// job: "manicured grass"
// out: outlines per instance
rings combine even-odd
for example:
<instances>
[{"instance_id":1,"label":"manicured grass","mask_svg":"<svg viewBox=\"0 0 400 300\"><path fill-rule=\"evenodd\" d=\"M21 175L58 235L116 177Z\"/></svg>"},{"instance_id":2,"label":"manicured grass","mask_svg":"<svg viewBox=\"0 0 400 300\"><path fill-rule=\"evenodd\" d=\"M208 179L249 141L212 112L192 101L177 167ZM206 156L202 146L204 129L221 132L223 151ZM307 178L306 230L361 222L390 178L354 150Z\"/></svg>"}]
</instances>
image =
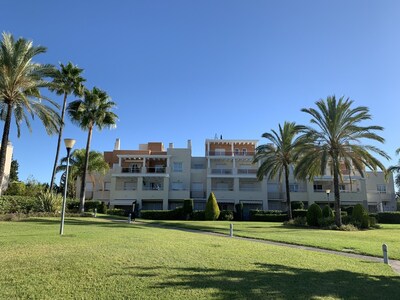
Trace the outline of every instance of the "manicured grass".
<instances>
[{"instance_id":1,"label":"manicured grass","mask_svg":"<svg viewBox=\"0 0 400 300\"><path fill-rule=\"evenodd\" d=\"M395 299L400 294L400 278L387 265L338 256L252 242L153 227L145 224L129 224L104 220L83 218L79 219L67 219L63 238L58 235L59 219L34 219L18 222L0 222L0 299L250 299L321 299Z\"/></svg>"},{"instance_id":2,"label":"manicured grass","mask_svg":"<svg viewBox=\"0 0 400 300\"><path fill-rule=\"evenodd\" d=\"M387 244L389 251L389 258L396 259L400 259L400 225L396 224L382 224L380 229L346 232L347 231L323 230L285 226L281 223L261 222L236 222L218 221L214 222L200 221L153 221L143 220L141 221L156 223L166 225L229 234L229 224L234 223L234 232L235 236L248 237L316 247L353 253L382 257L382 244Z\"/></svg>"}]
</instances>

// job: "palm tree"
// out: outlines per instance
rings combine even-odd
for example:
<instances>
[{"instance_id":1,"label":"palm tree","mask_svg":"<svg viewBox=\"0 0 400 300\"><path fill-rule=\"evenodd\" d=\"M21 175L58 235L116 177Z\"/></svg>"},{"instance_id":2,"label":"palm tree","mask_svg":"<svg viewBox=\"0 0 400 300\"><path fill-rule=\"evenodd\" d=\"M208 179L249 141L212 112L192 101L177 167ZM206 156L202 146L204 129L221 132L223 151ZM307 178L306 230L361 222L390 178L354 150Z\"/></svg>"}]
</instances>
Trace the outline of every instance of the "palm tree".
<instances>
[{"instance_id":1,"label":"palm tree","mask_svg":"<svg viewBox=\"0 0 400 300\"><path fill-rule=\"evenodd\" d=\"M335 203L335 222L337 226L342 226L341 215L339 182L342 178L344 170L355 170L359 172L361 176L364 176L365 167L375 171L379 168L385 170L381 162L369 152L375 153L389 160L389 156L385 152L374 146L361 144L365 140L371 140L383 143L385 139L374 132L384 130L379 126L361 126L360 122L372 119L368 108L364 106L352 107L354 101L347 98L341 97L338 101L333 95L325 100L322 99L316 102L317 109L311 108L307 109L303 107L302 111L312 116L310 121L316 128L308 127L302 137L309 142L303 147L301 159L298 163L295 171L295 175L301 178L312 180L316 176L325 175L328 164L333 176L333 184Z\"/></svg>"},{"instance_id":2,"label":"palm tree","mask_svg":"<svg viewBox=\"0 0 400 300\"><path fill-rule=\"evenodd\" d=\"M36 115L42 121L48 134L52 134L57 133L61 121L59 115L52 107L59 109L59 106L54 102L40 93L40 89L48 86L49 82L44 79L50 76L54 73L54 69L53 65L35 63L32 60L35 56L46 52L46 48L41 46L34 47L31 41L21 38L15 41L13 35L3 32L0 47L0 117L4 121L4 125L0 153L0 196L2 191L7 147L12 117L14 115L17 128L17 134L20 138L20 125L23 121L31 131L29 116L33 119ZM45 105L46 101L51 106Z\"/></svg>"},{"instance_id":3,"label":"palm tree","mask_svg":"<svg viewBox=\"0 0 400 300\"><path fill-rule=\"evenodd\" d=\"M397 173L395 177L395 183L397 187L400 187L400 161L399 159L398 165L391 166L388 168L388 172L395 172ZM400 153L400 149L399 147L396 151L396 155L399 155Z\"/></svg>"},{"instance_id":4,"label":"palm tree","mask_svg":"<svg viewBox=\"0 0 400 300\"><path fill-rule=\"evenodd\" d=\"M67 65L60 63L60 69L55 72L53 80L49 89L52 91L56 92L57 95L64 95L63 104L61 114L61 120L62 122L59 129L59 133L54 164L52 174L50 185L50 190L54 189L53 188L56 171L62 136L64 124L64 118L66 107L67 99L68 95L73 94L76 96L82 96L83 92L83 82L86 80L80 76L84 69L81 69L69 62Z\"/></svg>"},{"instance_id":5,"label":"palm tree","mask_svg":"<svg viewBox=\"0 0 400 300\"><path fill-rule=\"evenodd\" d=\"M105 92L95 87L92 90L92 91L85 89L84 94L84 99L71 102L68 106L67 110L72 121L80 126L83 130L87 130L88 134L86 148L85 166L81 177L82 181L80 195L80 208L81 212L84 212L85 193L86 185L86 175L88 170L90 146L93 128L96 127L101 130L105 127L116 127L117 115L111 111L116 105Z\"/></svg>"},{"instance_id":6,"label":"palm tree","mask_svg":"<svg viewBox=\"0 0 400 300\"><path fill-rule=\"evenodd\" d=\"M71 153L70 158L70 165L68 183L69 191L69 195L74 195L75 189L75 183L78 177L82 175L85 169L86 153L86 149L76 149ZM104 157L102 153L95 151L89 151L89 162L87 170L91 176L95 173L102 174L106 174L109 169L109 165L104 159ZM63 177L65 180L65 173L66 169L67 157L61 159L60 165L57 168L56 172L63 172ZM92 182L95 183L93 176L92 178ZM64 185L61 182L60 186Z\"/></svg>"},{"instance_id":7,"label":"palm tree","mask_svg":"<svg viewBox=\"0 0 400 300\"><path fill-rule=\"evenodd\" d=\"M282 174L284 174L285 180L286 196L288 211L288 215L289 219L292 219L292 214L290 197L289 178L289 166L295 164L298 156L298 150L303 141L295 136L306 127L297 125L293 122L285 122L282 128L279 123L279 131L271 130L271 133L265 133L261 136L265 138L271 143L264 144L257 147L253 162L262 162L257 172L257 176L258 180L263 181L264 175L268 175L268 179L272 179L277 177L280 182L282 178Z\"/></svg>"}]
</instances>

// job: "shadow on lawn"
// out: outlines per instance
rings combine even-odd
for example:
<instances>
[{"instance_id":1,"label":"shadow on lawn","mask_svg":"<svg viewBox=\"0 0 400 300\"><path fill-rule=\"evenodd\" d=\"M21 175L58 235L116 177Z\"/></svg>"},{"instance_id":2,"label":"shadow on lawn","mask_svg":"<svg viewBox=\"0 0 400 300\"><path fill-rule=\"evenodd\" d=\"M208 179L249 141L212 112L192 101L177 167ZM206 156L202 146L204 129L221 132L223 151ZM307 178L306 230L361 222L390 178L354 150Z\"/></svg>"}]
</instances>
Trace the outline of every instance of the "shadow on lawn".
<instances>
[{"instance_id":1,"label":"shadow on lawn","mask_svg":"<svg viewBox=\"0 0 400 300\"><path fill-rule=\"evenodd\" d=\"M99 222L92 219L78 218L65 218L65 225L73 225L96 226L112 228L137 228L144 229L145 226L134 222L130 224L123 220L115 221L104 222L104 219L99 219ZM25 219L19 222L36 223L51 225L60 224L60 219L33 218L31 219Z\"/></svg>"},{"instance_id":2,"label":"shadow on lawn","mask_svg":"<svg viewBox=\"0 0 400 300\"><path fill-rule=\"evenodd\" d=\"M175 289L212 289L210 297L215 297L219 299L266 299L270 298L293 299L309 299L323 297L327 297L351 299L398 299L400 292L400 277L373 276L342 270L322 272L276 264L257 264L255 270L228 270L193 268L169 268L166 278L160 278L161 283L152 287L156 289L170 288ZM166 274L159 268L128 268L131 274L114 274L110 275L129 275L140 277L152 277L158 274ZM372 262L364 262L368 265Z\"/></svg>"}]
</instances>

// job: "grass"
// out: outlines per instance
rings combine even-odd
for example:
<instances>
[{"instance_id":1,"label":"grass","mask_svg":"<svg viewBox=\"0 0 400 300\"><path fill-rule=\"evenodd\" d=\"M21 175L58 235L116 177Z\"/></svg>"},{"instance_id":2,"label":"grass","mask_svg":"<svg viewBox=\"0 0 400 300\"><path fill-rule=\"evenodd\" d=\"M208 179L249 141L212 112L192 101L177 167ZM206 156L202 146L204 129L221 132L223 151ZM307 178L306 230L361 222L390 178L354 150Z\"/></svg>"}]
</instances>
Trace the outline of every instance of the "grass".
<instances>
[{"instance_id":1,"label":"grass","mask_svg":"<svg viewBox=\"0 0 400 300\"><path fill-rule=\"evenodd\" d=\"M387 265L332 255L232 239L225 237L210 236L149 226L145 224L130 224L101 219L83 218L67 218L64 237L58 235L59 219L41 219L30 219L18 222L0 222L0 299L249 299L342 299L395 299L400 294L400 278Z\"/></svg>"},{"instance_id":2,"label":"grass","mask_svg":"<svg viewBox=\"0 0 400 300\"><path fill-rule=\"evenodd\" d=\"M382 257L382 244L387 244L389 251L389 258L400 260L400 224L382 224L380 229L357 231L347 231L325 230L314 229L285 226L281 223L263 222L237 222L219 221L215 222L199 221L152 221L144 220L142 221L165 225L229 234L229 224L234 223L234 233L236 236L256 238L261 239L315 247L320 248L368 255Z\"/></svg>"}]
</instances>

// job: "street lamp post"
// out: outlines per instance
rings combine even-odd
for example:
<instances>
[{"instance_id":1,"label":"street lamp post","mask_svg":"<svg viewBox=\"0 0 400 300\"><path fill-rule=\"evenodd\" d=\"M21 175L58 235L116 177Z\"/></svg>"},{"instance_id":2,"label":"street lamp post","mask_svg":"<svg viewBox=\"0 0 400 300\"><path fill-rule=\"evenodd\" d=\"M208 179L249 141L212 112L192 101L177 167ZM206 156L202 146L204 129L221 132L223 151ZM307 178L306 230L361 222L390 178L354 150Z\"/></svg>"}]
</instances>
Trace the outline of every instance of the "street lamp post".
<instances>
[{"instance_id":1,"label":"street lamp post","mask_svg":"<svg viewBox=\"0 0 400 300\"><path fill-rule=\"evenodd\" d=\"M68 183L69 163L70 156L70 152L74 145L76 141L73 139L64 139L64 142L66 147L67 153L67 157L66 174L64 186L64 191L62 207L61 220L60 231L60 235L63 235L64 231L64 222L65 216L66 202Z\"/></svg>"},{"instance_id":2,"label":"street lamp post","mask_svg":"<svg viewBox=\"0 0 400 300\"><path fill-rule=\"evenodd\" d=\"M326 189L327 198L328 204L329 208L330 207L329 198L330 193L330 189Z\"/></svg>"}]
</instances>

